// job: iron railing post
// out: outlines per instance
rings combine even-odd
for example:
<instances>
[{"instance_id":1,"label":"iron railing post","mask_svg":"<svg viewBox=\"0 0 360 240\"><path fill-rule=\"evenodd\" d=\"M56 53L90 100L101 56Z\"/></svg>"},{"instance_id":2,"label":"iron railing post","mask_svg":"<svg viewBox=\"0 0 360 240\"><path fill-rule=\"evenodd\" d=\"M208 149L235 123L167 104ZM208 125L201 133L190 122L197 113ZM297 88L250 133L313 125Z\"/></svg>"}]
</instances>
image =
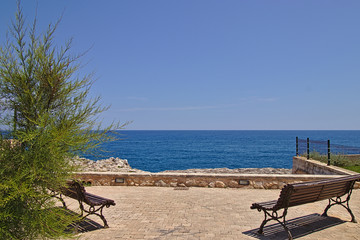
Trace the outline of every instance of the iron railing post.
<instances>
[{"instance_id":1,"label":"iron railing post","mask_svg":"<svg viewBox=\"0 0 360 240\"><path fill-rule=\"evenodd\" d=\"M298 137L296 137L296 156L299 156L298 143Z\"/></svg>"},{"instance_id":2,"label":"iron railing post","mask_svg":"<svg viewBox=\"0 0 360 240\"><path fill-rule=\"evenodd\" d=\"M307 138L307 158L308 160L310 156L309 155L310 151L309 153L309 138Z\"/></svg>"},{"instance_id":3,"label":"iron railing post","mask_svg":"<svg viewBox=\"0 0 360 240\"><path fill-rule=\"evenodd\" d=\"M328 161L327 165L330 166L330 156L331 158L330 154L331 156L330 145L330 141L329 139L327 143L328 145Z\"/></svg>"}]
</instances>

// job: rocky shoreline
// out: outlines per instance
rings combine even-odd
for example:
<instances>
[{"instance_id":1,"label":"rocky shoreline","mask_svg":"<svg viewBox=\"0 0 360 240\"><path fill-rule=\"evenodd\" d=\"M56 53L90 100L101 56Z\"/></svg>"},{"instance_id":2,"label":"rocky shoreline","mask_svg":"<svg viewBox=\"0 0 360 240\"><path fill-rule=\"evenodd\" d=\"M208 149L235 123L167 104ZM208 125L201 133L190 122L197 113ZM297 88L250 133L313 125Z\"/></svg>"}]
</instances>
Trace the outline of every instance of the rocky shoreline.
<instances>
[{"instance_id":1,"label":"rocky shoreline","mask_svg":"<svg viewBox=\"0 0 360 240\"><path fill-rule=\"evenodd\" d=\"M115 158L113 157L106 159L95 161L83 158L77 157L71 160L72 164L78 167L80 171L87 172L109 172L146 173L150 173L142 170L132 168L126 159ZM198 169L176 170L167 170L160 173L200 173L223 174L285 174L291 174L293 170L282 168L239 168L235 169L223 168L214 168L210 169Z\"/></svg>"},{"instance_id":2,"label":"rocky shoreline","mask_svg":"<svg viewBox=\"0 0 360 240\"><path fill-rule=\"evenodd\" d=\"M131 167L126 159L123 159L111 157L107 159L104 159L96 161L91 160L84 158L76 157L71 160L71 164L77 167L80 171L87 172L135 172L142 173L140 172L146 173L146 171L138 170L140 169L135 169Z\"/></svg>"},{"instance_id":3,"label":"rocky shoreline","mask_svg":"<svg viewBox=\"0 0 360 240\"><path fill-rule=\"evenodd\" d=\"M202 173L221 174L272 174L290 174L292 173L292 169L279 168L239 168L235 169L223 168L214 168L210 169L197 169L177 170L167 170L162 172L165 173Z\"/></svg>"}]
</instances>

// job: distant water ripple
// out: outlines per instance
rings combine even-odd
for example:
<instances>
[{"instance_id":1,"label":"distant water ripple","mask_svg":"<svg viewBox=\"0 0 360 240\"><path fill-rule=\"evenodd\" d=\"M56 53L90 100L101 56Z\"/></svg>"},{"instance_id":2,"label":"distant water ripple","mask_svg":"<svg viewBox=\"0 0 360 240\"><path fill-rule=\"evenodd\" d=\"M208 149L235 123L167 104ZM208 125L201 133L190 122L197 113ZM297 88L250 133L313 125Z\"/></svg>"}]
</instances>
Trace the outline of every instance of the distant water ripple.
<instances>
[{"instance_id":1,"label":"distant water ripple","mask_svg":"<svg viewBox=\"0 0 360 240\"><path fill-rule=\"evenodd\" d=\"M108 152L102 157L84 156L90 159L95 160L108 157L119 157L124 159L128 159L130 165L135 168L147 171L155 172L167 170L181 170L193 168L262 168L266 167L281 168L292 168L292 158L295 154L295 140L296 136L303 138L310 138L316 140L325 140L330 139L332 144L338 144L354 146L360 146L360 131L270 131L255 130L223 131L141 131L119 131L121 139L115 142L107 143L102 146Z\"/></svg>"}]
</instances>

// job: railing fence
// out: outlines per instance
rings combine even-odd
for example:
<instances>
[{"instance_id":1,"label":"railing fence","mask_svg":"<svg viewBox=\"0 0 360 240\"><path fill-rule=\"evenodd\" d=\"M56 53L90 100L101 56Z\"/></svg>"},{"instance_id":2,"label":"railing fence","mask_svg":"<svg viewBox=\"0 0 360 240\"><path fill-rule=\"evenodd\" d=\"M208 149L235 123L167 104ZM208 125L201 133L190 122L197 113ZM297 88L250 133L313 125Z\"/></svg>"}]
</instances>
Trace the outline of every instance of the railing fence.
<instances>
[{"instance_id":1,"label":"railing fence","mask_svg":"<svg viewBox=\"0 0 360 240\"><path fill-rule=\"evenodd\" d=\"M325 141L323 140L310 140L309 138L305 139L300 139L296 136L296 156L298 156L302 154L307 156L308 160L310 156L310 152L316 152L322 155L326 155L327 153L328 160L327 164L330 165L331 155L332 154L343 155L347 155L360 154L360 147L356 147L343 145L335 144L330 145L330 140Z\"/></svg>"}]
</instances>

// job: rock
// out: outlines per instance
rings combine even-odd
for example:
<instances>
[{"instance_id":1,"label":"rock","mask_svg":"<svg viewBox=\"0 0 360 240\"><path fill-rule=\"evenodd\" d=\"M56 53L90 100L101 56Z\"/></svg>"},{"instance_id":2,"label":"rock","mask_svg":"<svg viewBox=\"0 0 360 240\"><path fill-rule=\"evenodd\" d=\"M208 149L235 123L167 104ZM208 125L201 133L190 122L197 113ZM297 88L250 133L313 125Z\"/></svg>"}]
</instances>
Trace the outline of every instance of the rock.
<instances>
[{"instance_id":1,"label":"rock","mask_svg":"<svg viewBox=\"0 0 360 240\"><path fill-rule=\"evenodd\" d=\"M198 183L198 187L204 187L208 186L208 183L205 181L201 181Z\"/></svg>"},{"instance_id":2,"label":"rock","mask_svg":"<svg viewBox=\"0 0 360 240\"><path fill-rule=\"evenodd\" d=\"M263 183L263 187L266 189L278 189L279 187L277 182L273 182L269 181L270 182L265 182Z\"/></svg>"},{"instance_id":3,"label":"rock","mask_svg":"<svg viewBox=\"0 0 360 240\"><path fill-rule=\"evenodd\" d=\"M253 185L254 189L264 189L263 183L259 181L254 181L254 183L253 181L251 185Z\"/></svg>"},{"instance_id":4,"label":"rock","mask_svg":"<svg viewBox=\"0 0 360 240\"><path fill-rule=\"evenodd\" d=\"M226 186L224 182L220 181L216 181L214 182L210 182L208 186L211 188L225 188Z\"/></svg>"},{"instance_id":5,"label":"rock","mask_svg":"<svg viewBox=\"0 0 360 240\"><path fill-rule=\"evenodd\" d=\"M189 187L196 186L197 184L195 179L190 179L192 180L187 180L185 184L185 185Z\"/></svg>"},{"instance_id":6,"label":"rock","mask_svg":"<svg viewBox=\"0 0 360 240\"><path fill-rule=\"evenodd\" d=\"M161 187L165 187L170 186L163 181L164 180L160 180L156 182L155 185Z\"/></svg>"},{"instance_id":7,"label":"rock","mask_svg":"<svg viewBox=\"0 0 360 240\"><path fill-rule=\"evenodd\" d=\"M141 186L153 186L154 185L154 181L150 180L146 180L148 181L141 182L140 185Z\"/></svg>"},{"instance_id":8,"label":"rock","mask_svg":"<svg viewBox=\"0 0 360 240\"><path fill-rule=\"evenodd\" d=\"M220 181L216 181L215 183L215 187L218 188L225 188L226 186L224 182Z\"/></svg>"},{"instance_id":9,"label":"rock","mask_svg":"<svg viewBox=\"0 0 360 240\"><path fill-rule=\"evenodd\" d=\"M79 168L79 170L86 172L86 171L95 172L146 172L141 170L131 168L127 160L118 158L111 157L107 159L104 159L96 161L91 160L84 158L76 157L70 160L70 161L72 165Z\"/></svg>"},{"instance_id":10,"label":"rock","mask_svg":"<svg viewBox=\"0 0 360 240\"><path fill-rule=\"evenodd\" d=\"M238 182L237 182L233 180L231 180L228 185L228 186L232 188L239 187L239 186Z\"/></svg>"}]
</instances>

